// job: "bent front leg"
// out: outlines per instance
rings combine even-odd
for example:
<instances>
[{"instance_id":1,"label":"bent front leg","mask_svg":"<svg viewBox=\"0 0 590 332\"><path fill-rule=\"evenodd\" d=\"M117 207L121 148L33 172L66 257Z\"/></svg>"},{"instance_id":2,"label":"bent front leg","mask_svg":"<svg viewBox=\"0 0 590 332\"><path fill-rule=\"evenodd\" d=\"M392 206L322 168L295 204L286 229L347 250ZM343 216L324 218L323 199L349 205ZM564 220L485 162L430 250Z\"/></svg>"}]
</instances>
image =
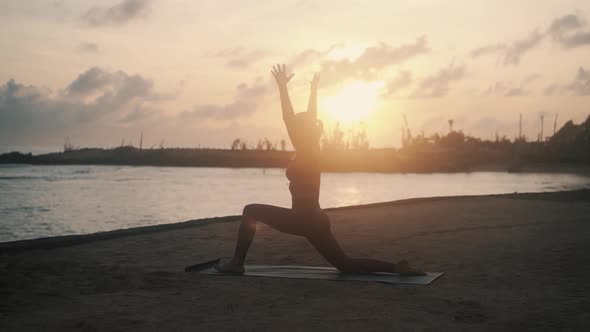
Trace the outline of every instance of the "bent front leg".
<instances>
[{"instance_id":1,"label":"bent front leg","mask_svg":"<svg viewBox=\"0 0 590 332\"><path fill-rule=\"evenodd\" d=\"M247 253L255 235L256 231L256 221L251 214L248 213L248 206L246 206L243 211L243 212L239 228L237 241L233 259L232 262L243 267L245 260Z\"/></svg>"},{"instance_id":2,"label":"bent front leg","mask_svg":"<svg viewBox=\"0 0 590 332\"><path fill-rule=\"evenodd\" d=\"M244 207L238 234L238 237L234 254L233 263L239 265L243 265L248 251L256 232L256 223L261 222L275 229L288 234L297 235L302 235L306 232L297 221L297 216L293 210L264 204L250 204Z\"/></svg>"}]
</instances>

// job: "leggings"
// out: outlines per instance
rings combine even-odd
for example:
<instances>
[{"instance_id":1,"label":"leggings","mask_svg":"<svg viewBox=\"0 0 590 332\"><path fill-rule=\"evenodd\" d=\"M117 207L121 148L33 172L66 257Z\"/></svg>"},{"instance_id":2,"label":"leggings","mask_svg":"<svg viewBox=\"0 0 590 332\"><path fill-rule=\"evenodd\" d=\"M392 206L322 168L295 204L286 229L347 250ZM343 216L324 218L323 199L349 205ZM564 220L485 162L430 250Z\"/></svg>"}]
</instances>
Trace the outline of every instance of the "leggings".
<instances>
[{"instance_id":1,"label":"leggings","mask_svg":"<svg viewBox=\"0 0 590 332\"><path fill-rule=\"evenodd\" d=\"M365 258L352 258L346 255L332 234L330 227L330 221L326 213L320 209L290 209L262 204L249 204L244 208L239 231L235 257L243 264L248 250L256 231L256 222L261 222L279 231L289 234L306 237L316 250L331 264L342 272L396 272L394 263Z\"/></svg>"}]
</instances>

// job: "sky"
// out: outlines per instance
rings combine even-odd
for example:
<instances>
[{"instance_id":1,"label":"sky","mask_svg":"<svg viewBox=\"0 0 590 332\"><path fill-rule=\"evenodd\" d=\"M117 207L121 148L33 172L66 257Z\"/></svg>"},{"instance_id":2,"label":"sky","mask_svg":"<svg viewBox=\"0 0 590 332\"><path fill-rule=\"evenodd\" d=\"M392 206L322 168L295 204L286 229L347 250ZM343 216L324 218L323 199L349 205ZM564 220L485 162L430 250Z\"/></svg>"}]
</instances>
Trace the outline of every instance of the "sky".
<instances>
[{"instance_id":1,"label":"sky","mask_svg":"<svg viewBox=\"0 0 590 332\"><path fill-rule=\"evenodd\" d=\"M289 86L296 112L306 111L310 80L315 72L320 73L319 116L328 134L338 122L343 129L365 127L371 147L399 147L404 115L413 133L448 133L448 119L454 119L454 129L488 140L502 134L512 138L517 134L520 113L523 118L523 132L528 139L536 139L544 115L544 134L551 135L556 117L558 127L570 119L578 123L590 115L590 2L586 0L485 0L339 1L135 0L0 0L0 146L62 147L66 136L75 147L115 147L123 141L137 146L143 131L143 147L205 147L228 148L236 137L254 144L264 136L276 143L287 136L282 121L277 89L270 73L273 64L284 63L295 75Z\"/></svg>"}]
</instances>

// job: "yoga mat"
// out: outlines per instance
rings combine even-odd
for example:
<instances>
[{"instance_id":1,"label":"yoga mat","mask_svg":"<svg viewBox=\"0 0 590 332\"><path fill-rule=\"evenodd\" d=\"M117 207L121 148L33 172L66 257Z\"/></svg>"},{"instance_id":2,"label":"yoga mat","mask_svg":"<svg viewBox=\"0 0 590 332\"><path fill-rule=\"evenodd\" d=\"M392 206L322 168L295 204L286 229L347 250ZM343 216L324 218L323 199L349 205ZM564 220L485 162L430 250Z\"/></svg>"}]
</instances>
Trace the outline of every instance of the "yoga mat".
<instances>
[{"instance_id":1,"label":"yoga mat","mask_svg":"<svg viewBox=\"0 0 590 332\"><path fill-rule=\"evenodd\" d=\"M185 268L185 272L194 272L216 276L244 276L263 277L284 278L307 279L316 279L338 281L373 281L391 284L407 284L428 285L436 279L444 274L444 272L428 272L423 276L404 276L386 273L343 273L332 267L303 266L293 265L245 265L245 274L227 274L216 271L214 267L220 260L220 259L197 264Z\"/></svg>"}]
</instances>

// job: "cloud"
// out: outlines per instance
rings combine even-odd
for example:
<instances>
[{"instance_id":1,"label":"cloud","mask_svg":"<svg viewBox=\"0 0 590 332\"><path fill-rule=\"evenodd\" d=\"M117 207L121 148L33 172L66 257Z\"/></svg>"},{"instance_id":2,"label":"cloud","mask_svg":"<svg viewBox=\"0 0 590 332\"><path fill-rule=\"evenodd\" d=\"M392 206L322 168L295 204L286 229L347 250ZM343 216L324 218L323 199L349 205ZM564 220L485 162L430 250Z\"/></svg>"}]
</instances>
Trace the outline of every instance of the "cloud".
<instances>
[{"instance_id":1,"label":"cloud","mask_svg":"<svg viewBox=\"0 0 590 332\"><path fill-rule=\"evenodd\" d=\"M233 102L225 105L213 105L209 104L203 105L196 105L192 110L183 112L178 116L183 119L208 120L231 120L246 117L255 113L258 108L259 100L268 93L270 89L267 84L263 83L262 78L258 77L254 84L249 85L245 83L239 84L236 88L236 95Z\"/></svg>"},{"instance_id":2,"label":"cloud","mask_svg":"<svg viewBox=\"0 0 590 332\"><path fill-rule=\"evenodd\" d=\"M514 42L507 47L504 59L504 65L518 65L523 55L531 50L539 44L543 40L544 36L538 30L534 30L525 38Z\"/></svg>"},{"instance_id":3,"label":"cloud","mask_svg":"<svg viewBox=\"0 0 590 332\"><path fill-rule=\"evenodd\" d=\"M270 92L270 88L267 84L263 83L262 77L258 77L255 81L255 83L250 85L243 83L240 84L236 87L237 91L237 98L242 99L252 99L260 97Z\"/></svg>"},{"instance_id":4,"label":"cloud","mask_svg":"<svg viewBox=\"0 0 590 332\"><path fill-rule=\"evenodd\" d=\"M580 67L577 72L573 80L568 84L553 84L549 86L545 90L545 94L547 95L564 94L578 96L590 96L590 71Z\"/></svg>"},{"instance_id":5,"label":"cloud","mask_svg":"<svg viewBox=\"0 0 590 332\"><path fill-rule=\"evenodd\" d=\"M544 94L547 95L555 95L562 91L564 87L558 84L554 83L545 88Z\"/></svg>"},{"instance_id":6,"label":"cloud","mask_svg":"<svg viewBox=\"0 0 590 332\"><path fill-rule=\"evenodd\" d=\"M414 43L403 44L397 47L392 47L385 43L381 43L378 45L372 47L368 47L354 63L363 67L377 68L377 69L404 62L418 55L426 53L429 51L427 44L426 38L423 36L416 39Z\"/></svg>"},{"instance_id":7,"label":"cloud","mask_svg":"<svg viewBox=\"0 0 590 332\"><path fill-rule=\"evenodd\" d=\"M513 41L512 43L498 43L481 46L470 51L470 53L472 58L477 58L485 55L496 54L502 54L502 65L507 66L511 65L514 66L520 64L521 59L524 54L529 52L539 45L545 36L542 32L541 34L537 28L531 32L527 37Z\"/></svg>"},{"instance_id":8,"label":"cloud","mask_svg":"<svg viewBox=\"0 0 590 332\"><path fill-rule=\"evenodd\" d=\"M492 85L482 92L482 95L486 96L497 95L510 97L517 96L526 96L532 94L528 91L527 87L542 76L536 73L532 73L524 77L521 82L519 86L514 86L513 84L499 81Z\"/></svg>"},{"instance_id":9,"label":"cloud","mask_svg":"<svg viewBox=\"0 0 590 332\"><path fill-rule=\"evenodd\" d=\"M319 59L327 53L318 51L319 50L311 49L307 49L292 57L288 62L291 68L310 63Z\"/></svg>"},{"instance_id":10,"label":"cloud","mask_svg":"<svg viewBox=\"0 0 590 332\"><path fill-rule=\"evenodd\" d=\"M325 86L338 83L351 78L358 79L371 80L380 74L380 71L390 66L397 65L404 63L415 57L426 53L430 50L427 44L426 38L423 36L418 38L413 42L400 45L396 47L383 43L366 48L357 59L322 60L320 64L320 70L322 77L322 85Z\"/></svg>"},{"instance_id":11,"label":"cloud","mask_svg":"<svg viewBox=\"0 0 590 332\"><path fill-rule=\"evenodd\" d=\"M153 81L137 74L131 75L123 71L110 71L97 67L93 67L80 74L69 84L65 90L69 96L74 96L85 97L97 93L103 94L97 99L104 98L108 95L114 96L117 95L126 96L122 99L129 99L134 97L155 98L159 97L153 90Z\"/></svg>"},{"instance_id":12,"label":"cloud","mask_svg":"<svg viewBox=\"0 0 590 332\"><path fill-rule=\"evenodd\" d=\"M536 73L531 73L524 78L522 82L522 85L527 85L532 83L535 81L536 81L542 77L540 74Z\"/></svg>"},{"instance_id":13,"label":"cloud","mask_svg":"<svg viewBox=\"0 0 590 332\"><path fill-rule=\"evenodd\" d=\"M470 53L473 58L479 57L492 54L503 53L502 60L503 65L518 65L520 62L523 55L538 46L543 39L545 35L540 33L538 29L533 31L526 37L522 39L516 40L509 44L505 43L497 43L483 46L473 49Z\"/></svg>"},{"instance_id":14,"label":"cloud","mask_svg":"<svg viewBox=\"0 0 590 332\"><path fill-rule=\"evenodd\" d=\"M92 54L96 54L100 53L98 44L94 43L86 42L80 44L76 47L76 51L80 53Z\"/></svg>"},{"instance_id":15,"label":"cloud","mask_svg":"<svg viewBox=\"0 0 590 332\"><path fill-rule=\"evenodd\" d=\"M288 62L289 67L293 68L299 66L306 65L314 62L319 61L324 57L329 54L334 50L345 45L344 43L337 43L332 45L326 49L321 51L313 49L307 49L292 56Z\"/></svg>"},{"instance_id":16,"label":"cloud","mask_svg":"<svg viewBox=\"0 0 590 332\"><path fill-rule=\"evenodd\" d=\"M437 98L446 96L449 92L451 83L463 79L465 76L465 66L456 66L452 63L446 68L441 69L435 74L427 77L421 80L420 84L410 96L413 98Z\"/></svg>"},{"instance_id":17,"label":"cloud","mask_svg":"<svg viewBox=\"0 0 590 332\"><path fill-rule=\"evenodd\" d=\"M394 95L401 90L410 86L413 80L412 75L410 71L405 70L399 72L397 76L393 79L387 81L384 90L383 96L389 96Z\"/></svg>"},{"instance_id":18,"label":"cloud","mask_svg":"<svg viewBox=\"0 0 590 332\"><path fill-rule=\"evenodd\" d=\"M540 44L544 37L544 34L540 33L538 29L533 31L526 37L522 39L516 40L509 44L501 43L486 45L473 49L470 53L473 58L475 58L486 55L499 53L503 53L503 65L517 65L520 63L522 56Z\"/></svg>"},{"instance_id":19,"label":"cloud","mask_svg":"<svg viewBox=\"0 0 590 332\"><path fill-rule=\"evenodd\" d=\"M569 91L575 95L580 96L590 96L590 71L586 70L582 67L580 67L573 81L568 86Z\"/></svg>"},{"instance_id":20,"label":"cloud","mask_svg":"<svg viewBox=\"0 0 590 332\"><path fill-rule=\"evenodd\" d=\"M29 139L31 137L63 137L63 133L72 130L82 130L89 127L98 126L103 126L107 123L116 123L122 121L128 123L147 118L150 114L158 114L157 102L163 98L154 91L152 81L139 75L130 75L122 71L111 72L101 68L93 67L82 73L64 89L58 92L54 92L18 83L12 80L0 86L0 141L8 141L13 140L17 137Z\"/></svg>"},{"instance_id":21,"label":"cloud","mask_svg":"<svg viewBox=\"0 0 590 332\"><path fill-rule=\"evenodd\" d=\"M145 132L144 146L156 145L165 137L168 144L194 145L196 136L199 143L211 146L225 147L236 136L250 138L256 137L255 131L242 126L226 127L236 121L222 121L212 127L205 121L234 119L255 113L262 98L268 93L270 81L259 78L248 84L243 83L236 86L234 101L226 105L199 105L181 115L165 115L159 102L165 98L155 90L150 79L139 75L93 67L81 73L62 89L53 91L20 83L12 80L0 85L0 143L7 145L60 145L65 137L70 137L75 144L101 146L117 144L124 138L126 142L138 138L141 132ZM264 127L265 132L274 132L272 127Z\"/></svg>"},{"instance_id":22,"label":"cloud","mask_svg":"<svg viewBox=\"0 0 590 332\"><path fill-rule=\"evenodd\" d=\"M522 86L518 87L511 86L510 84L503 82L496 82L496 83L487 88L481 95L488 96L497 95L510 97L517 96L524 96L529 94Z\"/></svg>"},{"instance_id":23,"label":"cloud","mask_svg":"<svg viewBox=\"0 0 590 332\"><path fill-rule=\"evenodd\" d=\"M318 64L322 88L329 88L351 79L369 81L385 80L385 84L380 92L383 98L397 95L403 90L411 86L414 79L411 71L399 69L394 77L384 78L390 68L404 63L418 56L428 53L430 49L425 36L421 36L411 42L393 46L383 42L375 44L360 50L357 57L331 58L334 51L338 53L342 49L348 51L344 44L334 44L325 50L307 49L293 56L289 61L290 67Z\"/></svg>"},{"instance_id":24,"label":"cloud","mask_svg":"<svg viewBox=\"0 0 590 332\"><path fill-rule=\"evenodd\" d=\"M154 91L152 80L143 77L139 75L130 75L123 71L109 71L97 67L93 67L82 73L66 87L61 96L77 101L85 103L85 112L80 114L85 118L91 118L95 117L100 113L114 112L133 102L140 102L151 103L160 100L166 99L167 97Z\"/></svg>"},{"instance_id":25,"label":"cloud","mask_svg":"<svg viewBox=\"0 0 590 332\"><path fill-rule=\"evenodd\" d=\"M504 82L495 82L495 83L486 88L486 89L480 94L484 96L499 95L503 95L507 89L507 88Z\"/></svg>"},{"instance_id":26,"label":"cloud","mask_svg":"<svg viewBox=\"0 0 590 332\"><path fill-rule=\"evenodd\" d=\"M59 130L63 128L63 123L60 119L76 107L64 100L53 100L47 96L46 92L34 86L27 86L18 83L11 79L6 83L0 87L0 139L6 140L18 135L31 132L46 127L51 130Z\"/></svg>"},{"instance_id":27,"label":"cloud","mask_svg":"<svg viewBox=\"0 0 590 332\"><path fill-rule=\"evenodd\" d=\"M126 124L140 121L145 120L154 116L161 114L161 110L158 108L150 106L145 106L139 105L134 107L132 111L129 112L118 121Z\"/></svg>"},{"instance_id":28,"label":"cloud","mask_svg":"<svg viewBox=\"0 0 590 332\"><path fill-rule=\"evenodd\" d=\"M527 93L522 87L514 87L516 88L511 88L506 91L505 96L513 97L516 96L524 96L528 95L528 91Z\"/></svg>"},{"instance_id":29,"label":"cloud","mask_svg":"<svg viewBox=\"0 0 590 332\"><path fill-rule=\"evenodd\" d=\"M577 14L568 14L563 16L556 18L552 23L546 32L552 37L552 39L563 47L567 49L590 45L590 30L586 21Z\"/></svg>"},{"instance_id":30,"label":"cloud","mask_svg":"<svg viewBox=\"0 0 590 332\"><path fill-rule=\"evenodd\" d=\"M214 53L213 56L219 58L227 59L226 66L230 68L246 68L259 61L266 55L266 52L258 49L250 50L246 49L240 46L238 47L230 48L221 50Z\"/></svg>"},{"instance_id":31,"label":"cloud","mask_svg":"<svg viewBox=\"0 0 590 332\"><path fill-rule=\"evenodd\" d=\"M567 14L554 19L547 31L541 32L537 29L533 30L527 37L515 41L511 43L499 43L486 45L473 49L469 54L474 58L490 54L503 53L503 65L518 65L524 54L529 52L539 45L543 40L547 36L551 37L551 40L566 49L571 49L583 46L590 45L590 28L586 20L578 14Z\"/></svg>"},{"instance_id":32,"label":"cloud","mask_svg":"<svg viewBox=\"0 0 590 332\"><path fill-rule=\"evenodd\" d=\"M507 46L506 44L502 43L496 43L498 44L487 45L474 49L470 52L471 56L475 58L478 57L489 54L492 54L501 51L506 50Z\"/></svg>"},{"instance_id":33,"label":"cloud","mask_svg":"<svg viewBox=\"0 0 590 332\"><path fill-rule=\"evenodd\" d=\"M114 81L114 74L97 67L93 67L78 75L78 77L72 81L69 85L65 90L69 95L74 96L78 96L83 97L88 95L101 89L112 81Z\"/></svg>"},{"instance_id":34,"label":"cloud","mask_svg":"<svg viewBox=\"0 0 590 332\"><path fill-rule=\"evenodd\" d=\"M137 18L145 16L149 11L152 0L122 0L122 1L112 6L100 6L89 9L81 18L84 24L89 27L113 26L125 24Z\"/></svg>"},{"instance_id":35,"label":"cloud","mask_svg":"<svg viewBox=\"0 0 590 332\"><path fill-rule=\"evenodd\" d=\"M382 73L383 69L406 62L417 56L430 52L427 42L426 37L422 36L417 38L414 42L393 46L383 42L367 47L354 59L347 58L331 59L330 54L335 50L344 47L344 44L334 44L324 50L307 49L293 56L288 62L290 67L303 66L313 64L317 64L322 78L322 87L328 87L332 85L338 84L348 79L376 80Z\"/></svg>"}]
</instances>

